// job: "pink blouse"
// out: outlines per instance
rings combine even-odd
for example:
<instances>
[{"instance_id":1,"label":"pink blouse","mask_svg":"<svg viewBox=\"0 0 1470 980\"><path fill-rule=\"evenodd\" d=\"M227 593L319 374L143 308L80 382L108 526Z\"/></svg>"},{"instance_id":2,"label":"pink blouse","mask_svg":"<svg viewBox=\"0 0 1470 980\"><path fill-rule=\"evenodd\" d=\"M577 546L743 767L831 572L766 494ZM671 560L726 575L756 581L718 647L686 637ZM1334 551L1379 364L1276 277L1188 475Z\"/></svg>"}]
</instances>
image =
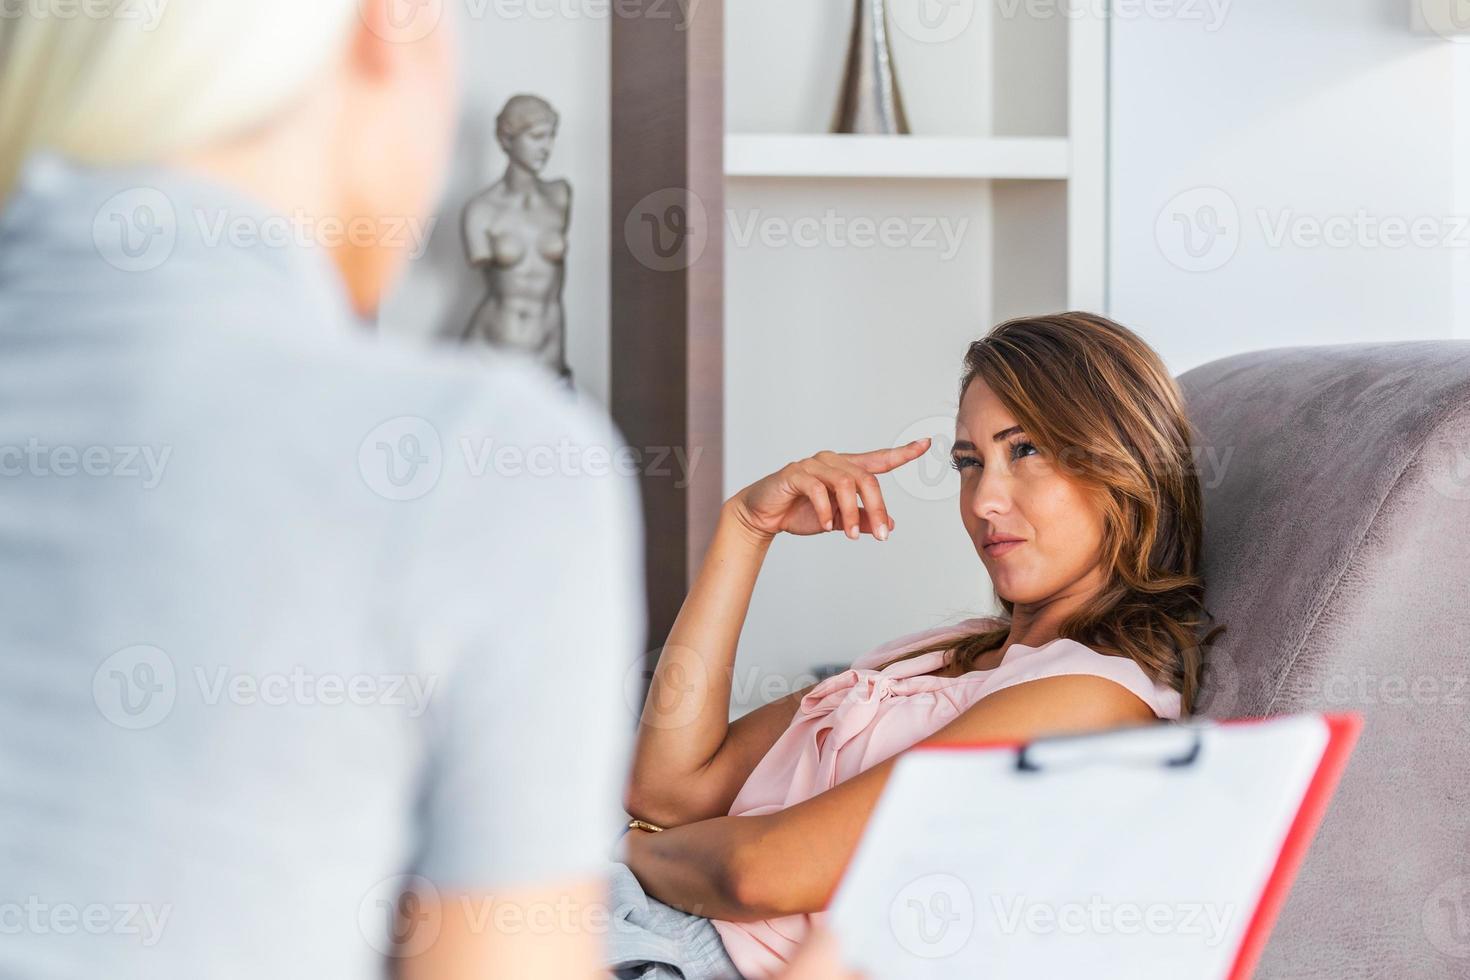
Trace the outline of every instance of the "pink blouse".
<instances>
[{"instance_id":1,"label":"pink blouse","mask_svg":"<svg viewBox=\"0 0 1470 980\"><path fill-rule=\"evenodd\" d=\"M1036 647L1013 643L998 666L953 677L920 676L942 667L947 651L935 651L877 670L884 661L947 636L958 637L1000 625L1000 619L979 618L899 638L858 658L849 669L820 682L804 696L791 723L752 772L731 806L730 816L760 815L778 811L806 800L903 751L936 732L981 699L1007 687L1048 676L1086 673L1114 680L1145 702L1160 719L1178 719L1181 705L1179 692L1152 681L1132 659L1101 654L1074 640L1058 639ZM801 914L754 922L713 921L732 960L747 980L772 977L790 960L812 926L812 916Z\"/></svg>"}]
</instances>

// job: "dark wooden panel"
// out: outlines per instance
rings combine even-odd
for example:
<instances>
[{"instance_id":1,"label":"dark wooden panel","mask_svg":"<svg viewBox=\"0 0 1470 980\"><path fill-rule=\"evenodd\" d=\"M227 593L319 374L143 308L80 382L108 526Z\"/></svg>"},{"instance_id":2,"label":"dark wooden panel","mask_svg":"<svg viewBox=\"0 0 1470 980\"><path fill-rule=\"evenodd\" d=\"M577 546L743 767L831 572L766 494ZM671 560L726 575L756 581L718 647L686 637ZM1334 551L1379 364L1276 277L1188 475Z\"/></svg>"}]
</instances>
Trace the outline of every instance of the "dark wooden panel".
<instances>
[{"instance_id":1,"label":"dark wooden panel","mask_svg":"<svg viewBox=\"0 0 1470 980\"><path fill-rule=\"evenodd\" d=\"M664 642L711 535L723 495L723 0L702 0L686 23L678 4L638 6L643 15L612 17L611 104L611 396L614 419L648 464L668 452L664 465L642 475L647 546L650 647ZM677 451L689 462L687 486L684 467L671 455Z\"/></svg>"}]
</instances>

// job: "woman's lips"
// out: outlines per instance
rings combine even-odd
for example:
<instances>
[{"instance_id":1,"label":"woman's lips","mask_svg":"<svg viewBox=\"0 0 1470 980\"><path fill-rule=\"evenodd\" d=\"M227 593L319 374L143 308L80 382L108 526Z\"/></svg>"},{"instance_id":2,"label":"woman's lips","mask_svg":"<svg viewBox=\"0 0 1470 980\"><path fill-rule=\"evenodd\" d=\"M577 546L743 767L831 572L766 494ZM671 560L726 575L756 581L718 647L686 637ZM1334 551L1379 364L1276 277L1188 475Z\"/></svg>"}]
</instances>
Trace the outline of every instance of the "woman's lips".
<instances>
[{"instance_id":1,"label":"woman's lips","mask_svg":"<svg viewBox=\"0 0 1470 980\"><path fill-rule=\"evenodd\" d=\"M1013 540L1011 541L1000 541L989 545L985 545L983 549L986 554L992 557L997 557L1008 553L1024 544L1025 540Z\"/></svg>"}]
</instances>

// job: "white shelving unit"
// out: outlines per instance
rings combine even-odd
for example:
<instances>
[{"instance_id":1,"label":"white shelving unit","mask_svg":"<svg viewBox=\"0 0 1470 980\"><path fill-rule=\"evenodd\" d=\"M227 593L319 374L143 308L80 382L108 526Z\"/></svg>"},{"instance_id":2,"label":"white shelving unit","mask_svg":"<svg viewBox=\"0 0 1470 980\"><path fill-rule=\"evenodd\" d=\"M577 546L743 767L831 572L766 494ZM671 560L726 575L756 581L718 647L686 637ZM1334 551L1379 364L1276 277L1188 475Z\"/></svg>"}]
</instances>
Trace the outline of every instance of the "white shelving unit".
<instances>
[{"instance_id":1,"label":"white shelving unit","mask_svg":"<svg viewBox=\"0 0 1470 980\"><path fill-rule=\"evenodd\" d=\"M1098 17L1083 17L1070 22L1068 41L1068 128L1073 164L1068 180L1067 256L1068 266L1068 306L1106 313L1108 304L1107 290L1108 32L1106 19Z\"/></svg>"},{"instance_id":2,"label":"white shelving unit","mask_svg":"<svg viewBox=\"0 0 1470 980\"><path fill-rule=\"evenodd\" d=\"M1033 137L983 138L914 136L792 135L727 135L725 149L727 177L938 179L1018 179L1063 180L1071 176L1070 142L1064 138Z\"/></svg>"},{"instance_id":3,"label":"white shelving unit","mask_svg":"<svg viewBox=\"0 0 1470 980\"><path fill-rule=\"evenodd\" d=\"M860 179L901 180L1057 181L1065 183L1066 205L1065 247L1056 259L1067 266L1067 286L1063 306L1076 309L1106 310L1107 21L1099 17L1080 17L1067 20L1065 47L1066 135L1034 136L938 136L854 136L819 133L729 133L725 140L725 174L732 180L756 178L821 180ZM987 30L1011 30L1007 43L1036 44L1035 35L1015 34L1015 24L992 13L981 20ZM1002 79L992 78L991 100L1008 98ZM1024 77L1009 79L1026 86Z\"/></svg>"}]
</instances>

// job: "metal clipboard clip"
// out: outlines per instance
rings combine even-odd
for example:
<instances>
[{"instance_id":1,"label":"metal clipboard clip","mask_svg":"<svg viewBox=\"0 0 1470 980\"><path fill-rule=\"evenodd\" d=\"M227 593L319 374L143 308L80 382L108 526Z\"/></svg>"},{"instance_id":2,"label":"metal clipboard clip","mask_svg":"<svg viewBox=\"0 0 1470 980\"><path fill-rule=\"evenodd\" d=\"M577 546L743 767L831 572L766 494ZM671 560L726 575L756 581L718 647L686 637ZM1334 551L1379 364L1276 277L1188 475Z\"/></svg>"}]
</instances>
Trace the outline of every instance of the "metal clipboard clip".
<instances>
[{"instance_id":1,"label":"metal clipboard clip","mask_svg":"<svg viewBox=\"0 0 1470 980\"><path fill-rule=\"evenodd\" d=\"M1196 764L1202 750L1204 724L1147 725L1105 732L1051 736L1036 739L1018 749L1015 768L1019 772L1036 773L1051 772L1098 764L1168 767L1184 767Z\"/></svg>"}]
</instances>

